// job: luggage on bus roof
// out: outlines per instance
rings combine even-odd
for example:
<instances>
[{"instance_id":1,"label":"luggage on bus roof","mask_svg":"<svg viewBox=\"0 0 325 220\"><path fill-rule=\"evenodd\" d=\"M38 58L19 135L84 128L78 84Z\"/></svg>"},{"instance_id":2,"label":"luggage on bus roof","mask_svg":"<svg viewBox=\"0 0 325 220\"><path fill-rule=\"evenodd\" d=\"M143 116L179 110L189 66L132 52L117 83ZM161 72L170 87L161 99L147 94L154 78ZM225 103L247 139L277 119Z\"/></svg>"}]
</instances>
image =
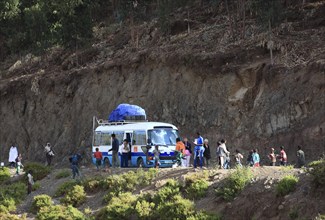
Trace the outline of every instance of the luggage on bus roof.
<instances>
[{"instance_id":1,"label":"luggage on bus roof","mask_svg":"<svg viewBox=\"0 0 325 220\"><path fill-rule=\"evenodd\" d=\"M123 104L118 105L118 107L114 110L113 110L109 116L109 122L115 122L129 120L146 120L146 114L144 109L139 106L135 105L132 105L123 103Z\"/></svg>"}]
</instances>

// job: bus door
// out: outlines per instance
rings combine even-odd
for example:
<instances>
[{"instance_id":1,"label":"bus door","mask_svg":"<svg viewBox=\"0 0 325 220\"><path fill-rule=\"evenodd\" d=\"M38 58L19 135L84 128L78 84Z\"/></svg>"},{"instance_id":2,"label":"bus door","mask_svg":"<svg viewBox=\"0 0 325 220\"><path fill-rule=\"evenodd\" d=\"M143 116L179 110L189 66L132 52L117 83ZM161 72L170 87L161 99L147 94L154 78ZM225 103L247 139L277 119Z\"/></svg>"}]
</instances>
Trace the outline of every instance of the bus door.
<instances>
[{"instance_id":1,"label":"bus door","mask_svg":"<svg viewBox=\"0 0 325 220\"><path fill-rule=\"evenodd\" d=\"M132 150L132 145L133 135L133 131L125 131L125 139L128 141L129 145L130 153L129 151L128 160L131 161L133 160L131 160ZM130 165L132 166L132 162L131 163Z\"/></svg>"}]
</instances>

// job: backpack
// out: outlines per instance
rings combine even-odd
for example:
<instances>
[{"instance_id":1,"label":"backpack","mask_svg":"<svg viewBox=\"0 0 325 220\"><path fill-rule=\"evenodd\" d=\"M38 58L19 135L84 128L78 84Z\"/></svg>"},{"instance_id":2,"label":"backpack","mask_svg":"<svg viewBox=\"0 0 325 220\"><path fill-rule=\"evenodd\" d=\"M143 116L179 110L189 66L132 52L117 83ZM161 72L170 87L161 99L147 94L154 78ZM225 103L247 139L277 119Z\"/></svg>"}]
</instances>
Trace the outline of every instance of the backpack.
<instances>
[{"instance_id":1,"label":"backpack","mask_svg":"<svg viewBox=\"0 0 325 220\"><path fill-rule=\"evenodd\" d=\"M70 157L69 156L69 161L73 164L77 164L79 159L78 155L76 154L74 155Z\"/></svg>"},{"instance_id":2,"label":"backpack","mask_svg":"<svg viewBox=\"0 0 325 220\"><path fill-rule=\"evenodd\" d=\"M73 164L74 162L78 162L78 155L74 155L73 154L72 159Z\"/></svg>"}]
</instances>

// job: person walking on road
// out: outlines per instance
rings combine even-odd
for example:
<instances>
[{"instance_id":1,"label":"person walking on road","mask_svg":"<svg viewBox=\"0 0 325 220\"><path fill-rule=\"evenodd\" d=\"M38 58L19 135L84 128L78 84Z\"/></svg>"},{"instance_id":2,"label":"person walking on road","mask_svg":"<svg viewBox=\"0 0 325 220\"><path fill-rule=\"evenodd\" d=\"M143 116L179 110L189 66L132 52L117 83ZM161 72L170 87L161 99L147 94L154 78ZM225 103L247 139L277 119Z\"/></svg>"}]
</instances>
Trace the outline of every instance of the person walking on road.
<instances>
[{"instance_id":1,"label":"person walking on road","mask_svg":"<svg viewBox=\"0 0 325 220\"><path fill-rule=\"evenodd\" d=\"M44 147L44 151L46 156L47 166L51 166L52 160L53 156L54 158L54 153L53 151L50 143L46 143L48 144Z\"/></svg>"},{"instance_id":2,"label":"person walking on road","mask_svg":"<svg viewBox=\"0 0 325 220\"><path fill-rule=\"evenodd\" d=\"M243 156L237 148L236 150L235 153L236 151L235 158L237 166L242 167L242 162Z\"/></svg>"},{"instance_id":3,"label":"person walking on road","mask_svg":"<svg viewBox=\"0 0 325 220\"><path fill-rule=\"evenodd\" d=\"M220 142L221 142L221 145L218 147L220 147L219 151L220 159L220 165L221 169L224 169L224 166L227 155L228 155L231 153L227 150L226 145L226 140L222 139Z\"/></svg>"},{"instance_id":4,"label":"person walking on road","mask_svg":"<svg viewBox=\"0 0 325 220\"><path fill-rule=\"evenodd\" d=\"M32 171L28 171L27 174L27 194L30 194L32 191L32 187L34 184L33 176L32 175Z\"/></svg>"},{"instance_id":5,"label":"person walking on road","mask_svg":"<svg viewBox=\"0 0 325 220\"><path fill-rule=\"evenodd\" d=\"M204 152L203 141L203 137L199 134L201 133L197 132L197 138L194 142L195 146L194 151L194 168L197 168L197 165L199 165L201 169L203 165L203 156Z\"/></svg>"},{"instance_id":6,"label":"person walking on road","mask_svg":"<svg viewBox=\"0 0 325 220\"><path fill-rule=\"evenodd\" d=\"M302 150L302 148L299 144L297 154L297 167L300 168L304 166L305 164L305 154Z\"/></svg>"},{"instance_id":7,"label":"person walking on road","mask_svg":"<svg viewBox=\"0 0 325 220\"><path fill-rule=\"evenodd\" d=\"M280 155L278 155L278 156L280 160L280 165L282 166L286 166L287 164L287 157L286 153L284 149L284 146L281 146L280 149Z\"/></svg>"},{"instance_id":8,"label":"person walking on road","mask_svg":"<svg viewBox=\"0 0 325 220\"><path fill-rule=\"evenodd\" d=\"M8 161L10 165L11 169L12 168L16 167L16 159L18 156L18 151L17 147L13 144L10 149L9 152L9 157Z\"/></svg>"},{"instance_id":9,"label":"person walking on road","mask_svg":"<svg viewBox=\"0 0 325 220\"><path fill-rule=\"evenodd\" d=\"M260 157L258 153L258 151L259 150L255 149L254 148L252 157L253 159L253 166L255 167L259 167L260 165Z\"/></svg>"},{"instance_id":10,"label":"person walking on road","mask_svg":"<svg viewBox=\"0 0 325 220\"><path fill-rule=\"evenodd\" d=\"M268 156L270 160L270 166L275 166L276 164L276 156L274 150L275 152L274 148L271 148L271 152Z\"/></svg>"},{"instance_id":11,"label":"person walking on road","mask_svg":"<svg viewBox=\"0 0 325 220\"><path fill-rule=\"evenodd\" d=\"M210 158L211 160L211 155L209 143L208 139L205 139L204 142L203 146L204 148L204 152L205 166L207 167L209 166Z\"/></svg>"}]
</instances>

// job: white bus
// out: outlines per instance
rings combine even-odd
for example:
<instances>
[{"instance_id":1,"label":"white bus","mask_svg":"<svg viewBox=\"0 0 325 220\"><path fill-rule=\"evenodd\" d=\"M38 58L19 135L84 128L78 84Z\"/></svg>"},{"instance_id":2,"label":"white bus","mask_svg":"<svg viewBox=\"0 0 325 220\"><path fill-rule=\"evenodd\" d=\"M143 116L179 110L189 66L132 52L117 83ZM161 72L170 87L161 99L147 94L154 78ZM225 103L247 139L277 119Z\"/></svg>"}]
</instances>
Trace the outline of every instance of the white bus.
<instances>
[{"instance_id":1,"label":"white bus","mask_svg":"<svg viewBox=\"0 0 325 220\"><path fill-rule=\"evenodd\" d=\"M93 137L92 152L94 153L97 147L103 155L104 164L112 164L112 151L108 151L112 148L111 142L112 143L111 135L114 133L119 142L120 146L125 138L129 141L131 148L129 166L134 167L154 167L154 162L153 151L156 145L159 145L160 155L160 167L170 167L176 163L175 149L176 145L176 138L179 137L177 127L171 124L158 122L136 121L110 122L98 120L94 116L93 129ZM95 158L92 156L93 163L95 163ZM96 121L98 125L96 128ZM121 156L119 153L119 160Z\"/></svg>"}]
</instances>

